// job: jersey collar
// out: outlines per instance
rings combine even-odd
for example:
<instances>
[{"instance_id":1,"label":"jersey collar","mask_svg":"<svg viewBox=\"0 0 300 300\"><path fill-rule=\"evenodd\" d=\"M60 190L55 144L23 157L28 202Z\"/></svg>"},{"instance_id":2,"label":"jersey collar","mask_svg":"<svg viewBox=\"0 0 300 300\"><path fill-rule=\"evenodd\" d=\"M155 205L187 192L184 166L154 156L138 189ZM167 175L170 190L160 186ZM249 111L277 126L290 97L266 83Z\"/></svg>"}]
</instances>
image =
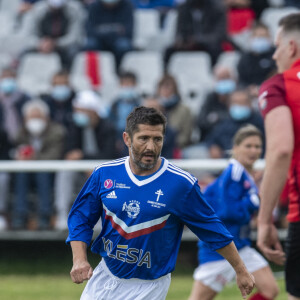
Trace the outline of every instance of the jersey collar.
<instances>
[{"instance_id":1,"label":"jersey collar","mask_svg":"<svg viewBox=\"0 0 300 300\"><path fill-rule=\"evenodd\" d=\"M128 175L132 181L134 183L138 186L142 186L149 183L153 181L157 178L162 174L164 173L168 166L168 160L164 159L162 159L163 166L162 166L158 172L156 172L151 176L143 180L138 180L132 172L130 167L129 160L129 156L128 156L125 162L125 167Z\"/></svg>"}]
</instances>

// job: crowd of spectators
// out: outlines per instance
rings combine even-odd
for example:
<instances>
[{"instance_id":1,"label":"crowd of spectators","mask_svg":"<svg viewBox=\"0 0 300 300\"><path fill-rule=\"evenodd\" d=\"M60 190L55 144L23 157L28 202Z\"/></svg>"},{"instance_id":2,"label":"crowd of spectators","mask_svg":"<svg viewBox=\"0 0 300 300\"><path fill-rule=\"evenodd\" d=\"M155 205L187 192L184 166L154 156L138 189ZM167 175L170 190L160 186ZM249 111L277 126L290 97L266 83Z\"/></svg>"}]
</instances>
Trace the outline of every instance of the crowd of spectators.
<instances>
[{"instance_id":1,"label":"crowd of spectators","mask_svg":"<svg viewBox=\"0 0 300 300\"><path fill-rule=\"evenodd\" d=\"M126 117L131 110L138 105L153 106L163 111L168 119L165 146L162 154L167 158L229 158L232 138L243 124L253 124L263 132L263 121L257 110L258 86L277 70L272 59L273 49L270 29L259 20L262 12L272 4L266 0L226 0L222 1L202 0L30 0L21 0L16 14L15 28L34 38L34 43L22 51L6 66L0 70L0 160L51 160L113 159L128 154L122 139ZM63 171L56 173L0 173L0 230L32 228L45 229L66 229L66 219L77 186L82 185L88 174ZM138 9L157 9L160 14L160 26L164 27L164 22L169 11L175 10L178 14L174 42L162 51L165 74L160 79L151 93L138 90L139 76L132 71L120 68L125 54L136 49L133 42L135 23L134 12ZM203 51L210 55L214 86L206 95L198 112L191 108L180 91L176 77L167 73L169 61L173 54L180 51ZM116 70L119 80L113 89L117 92L112 99L104 99L100 89L80 90L72 84L70 79L72 64L77 54L88 51L109 51L114 55ZM20 88L18 80L18 68L27 53L59 54L62 69L52 77L49 90L40 94L28 94ZM239 52L240 56L235 69L227 65L218 64L219 54L231 51ZM286 5L299 7L299 1L286 0ZM238 38L246 33L248 37L246 44ZM30 225L33 210L35 214L36 225Z\"/></svg>"}]
</instances>

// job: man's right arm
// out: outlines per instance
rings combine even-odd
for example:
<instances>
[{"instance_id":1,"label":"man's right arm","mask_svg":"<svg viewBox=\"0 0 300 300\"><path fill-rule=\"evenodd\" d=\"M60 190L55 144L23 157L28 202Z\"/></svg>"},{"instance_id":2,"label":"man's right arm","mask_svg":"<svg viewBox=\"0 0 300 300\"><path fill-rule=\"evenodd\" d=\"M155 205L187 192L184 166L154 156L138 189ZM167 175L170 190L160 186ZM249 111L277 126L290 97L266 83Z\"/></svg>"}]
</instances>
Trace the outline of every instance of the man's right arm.
<instances>
[{"instance_id":1,"label":"man's right arm","mask_svg":"<svg viewBox=\"0 0 300 300\"><path fill-rule=\"evenodd\" d=\"M73 257L73 266L70 273L73 282L78 284L84 282L82 281L86 280L90 279L93 274L93 270L89 263L87 259L87 245L85 242L79 241L71 241L70 243L71 245Z\"/></svg>"},{"instance_id":2,"label":"man's right arm","mask_svg":"<svg viewBox=\"0 0 300 300\"><path fill-rule=\"evenodd\" d=\"M291 112L288 106L278 106L270 111L265 118L266 144L266 165L260 191L261 201L258 218L258 237L257 246L263 251L267 258L279 264L282 264L284 260L284 255L282 248L278 239L276 230L273 224L272 217L273 210L278 202L279 197L286 181L294 145L294 136Z\"/></svg>"}]
</instances>

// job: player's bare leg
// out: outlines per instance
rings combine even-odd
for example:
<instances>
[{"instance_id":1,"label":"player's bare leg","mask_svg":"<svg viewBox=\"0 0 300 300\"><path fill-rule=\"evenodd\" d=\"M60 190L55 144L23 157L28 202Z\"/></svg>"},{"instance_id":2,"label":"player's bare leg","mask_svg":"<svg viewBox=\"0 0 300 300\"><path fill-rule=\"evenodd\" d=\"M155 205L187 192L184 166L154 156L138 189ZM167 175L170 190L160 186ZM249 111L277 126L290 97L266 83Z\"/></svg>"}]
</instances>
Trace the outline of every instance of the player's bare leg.
<instances>
[{"instance_id":1,"label":"player's bare leg","mask_svg":"<svg viewBox=\"0 0 300 300\"><path fill-rule=\"evenodd\" d=\"M261 269L252 273L255 279L255 283L258 293L259 293L267 299L275 299L276 297L279 293L279 289L275 279L271 270L269 267L265 267Z\"/></svg>"},{"instance_id":2,"label":"player's bare leg","mask_svg":"<svg viewBox=\"0 0 300 300\"><path fill-rule=\"evenodd\" d=\"M200 281L194 281L193 287L191 293L191 294L188 300L212 300L217 294L216 292L209 287L205 285Z\"/></svg>"}]
</instances>

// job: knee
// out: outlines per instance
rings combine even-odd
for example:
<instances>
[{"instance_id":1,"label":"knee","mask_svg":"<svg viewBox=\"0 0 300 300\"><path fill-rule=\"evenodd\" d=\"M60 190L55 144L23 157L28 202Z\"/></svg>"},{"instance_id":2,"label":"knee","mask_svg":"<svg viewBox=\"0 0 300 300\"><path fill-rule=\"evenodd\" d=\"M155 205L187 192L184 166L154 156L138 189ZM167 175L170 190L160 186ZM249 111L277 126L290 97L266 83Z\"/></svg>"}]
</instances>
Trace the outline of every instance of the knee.
<instances>
[{"instance_id":1,"label":"knee","mask_svg":"<svg viewBox=\"0 0 300 300\"><path fill-rule=\"evenodd\" d=\"M260 291L261 294L268 299L272 300L275 299L278 295L280 291L279 292L279 288L276 283L274 285L270 286L262 291Z\"/></svg>"}]
</instances>

